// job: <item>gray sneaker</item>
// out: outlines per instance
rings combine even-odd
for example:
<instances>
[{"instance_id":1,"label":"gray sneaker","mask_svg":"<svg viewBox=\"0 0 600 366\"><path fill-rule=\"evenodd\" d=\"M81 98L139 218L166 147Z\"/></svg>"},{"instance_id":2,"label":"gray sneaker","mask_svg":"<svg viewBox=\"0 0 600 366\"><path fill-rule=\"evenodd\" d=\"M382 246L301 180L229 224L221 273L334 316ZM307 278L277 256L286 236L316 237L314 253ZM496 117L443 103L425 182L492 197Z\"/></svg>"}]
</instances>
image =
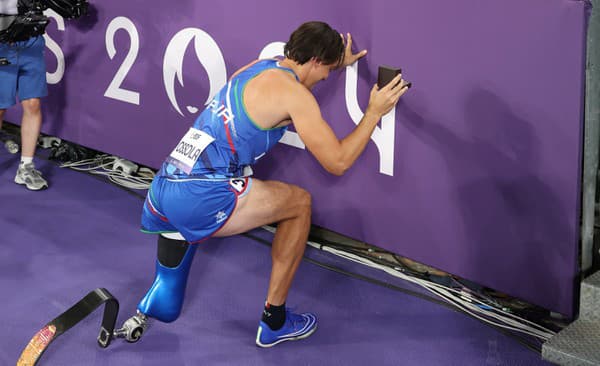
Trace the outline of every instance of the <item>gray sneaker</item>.
<instances>
[{"instance_id":1,"label":"gray sneaker","mask_svg":"<svg viewBox=\"0 0 600 366\"><path fill-rule=\"evenodd\" d=\"M28 163L23 165L19 165L15 179L15 183L25 185L30 190L39 190L48 187L48 183L42 176L40 171L36 170L33 163Z\"/></svg>"}]
</instances>

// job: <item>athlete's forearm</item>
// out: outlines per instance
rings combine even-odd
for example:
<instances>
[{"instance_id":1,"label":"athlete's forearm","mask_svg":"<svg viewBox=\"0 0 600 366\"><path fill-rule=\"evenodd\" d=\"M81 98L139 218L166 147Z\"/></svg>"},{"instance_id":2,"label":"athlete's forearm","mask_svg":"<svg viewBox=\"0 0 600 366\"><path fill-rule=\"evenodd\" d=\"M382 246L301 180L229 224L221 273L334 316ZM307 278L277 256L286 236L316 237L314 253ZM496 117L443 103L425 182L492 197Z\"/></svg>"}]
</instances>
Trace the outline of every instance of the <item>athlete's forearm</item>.
<instances>
[{"instance_id":1,"label":"athlete's forearm","mask_svg":"<svg viewBox=\"0 0 600 366\"><path fill-rule=\"evenodd\" d=\"M382 116L368 108L367 109L362 119L352 132L343 139L341 141L343 165L346 170L351 167L362 153L366 147L374 130Z\"/></svg>"}]
</instances>

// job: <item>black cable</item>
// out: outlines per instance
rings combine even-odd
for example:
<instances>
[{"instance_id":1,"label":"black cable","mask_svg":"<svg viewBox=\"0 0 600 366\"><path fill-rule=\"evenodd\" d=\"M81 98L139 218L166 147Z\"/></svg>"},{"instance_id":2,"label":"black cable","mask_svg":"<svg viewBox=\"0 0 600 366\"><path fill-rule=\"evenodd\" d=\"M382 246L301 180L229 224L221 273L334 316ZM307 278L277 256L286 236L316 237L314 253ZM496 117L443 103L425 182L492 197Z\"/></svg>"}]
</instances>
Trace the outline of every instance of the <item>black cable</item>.
<instances>
[{"instance_id":1,"label":"black cable","mask_svg":"<svg viewBox=\"0 0 600 366\"><path fill-rule=\"evenodd\" d=\"M439 281L436 277L441 277L428 272L421 272L410 267L403 263L398 255L383 249L375 251L370 247L366 248L362 248L347 244L337 243L325 238L312 239L318 244L320 249L326 246L356 255L369 260L374 263L396 269L401 267L401 272L412 277L439 284L443 286L449 286ZM510 299L497 300L493 297L483 293L466 285L460 281L454 276L448 274L440 278L448 278L459 284L456 288L468 290L478 297L481 302L489 306L502 312L511 307ZM390 256L396 260L399 265L384 258L372 256L375 253L382 253ZM525 318L532 318L522 310L515 309L514 314ZM529 307L533 311L538 313L538 321L540 313L544 310ZM558 329L554 328L555 332Z\"/></svg>"},{"instance_id":2,"label":"black cable","mask_svg":"<svg viewBox=\"0 0 600 366\"><path fill-rule=\"evenodd\" d=\"M430 280L429 275L414 270L408 267L400 262L396 264L388 261L384 259L367 255L360 251L346 250L348 249L341 248L342 250L369 260L379 265L382 265L388 267L394 266L392 268L397 267L395 268L400 268L402 273L409 275L412 277L418 278L424 280ZM324 246L330 246L329 244ZM337 248L331 246L335 249Z\"/></svg>"},{"instance_id":3,"label":"black cable","mask_svg":"<svg viewBox=\"0 0 600 366\"><path fill-rule=\"evenodd\" d=\"M329 270L372 283L398 291L433 302L449 307L448 303L430 296L411 290L407 289L379 280L370 277L347 271L337 267L326 264L304 256L303 259L308 262ZM271 246L270 241L261 238L247 232L240 235L247 237L267 246Z\"/></svg>"},{"instance_id":4,"label":"black cable","mask_svg":"<svg viewBox=\"0 0 600 366\"><path fill-rule=\"evenodd\" d=\"M353 254L360 256L373 262L377 264L382 265L388 267L392 266L400 268L402 272L411 276L414 277L425 280L430 280L429 275L414 270L408 267L404 263L400 262L398 258L394 258L399 262L396 264L381 258L375 257L369 255L365 255L365 253L376 253L375 251L371 251L367 249L355 247L347 245L336 243L326 240L322 240L323 243L319 242L320 248L321 249L325 246L331 247L337 249ZM384 250L380 250L376 252L392 255L393 254L389 252Z\"/></svg>"},{"instance_id":5,"label":"black cable","mask_svg":"<svg viewBox=\"0 0 600 366\"><path fill-rule=\"evenodd\" d=\"M370 277L347 271L337 267L326 264L304 256L303 260L318 266L332 271L338 273L374 284L420 298L443 306L447 308L466 315L492 328L509 337L514 339L522 345L537 354L541 354L541 345L533 344L519 334L503 328L495 326L481 319L472 316L468 312L445 301L414 291L410 290L375 279ZM242 235L263 244L267 246L271 246L271 242L249 233L243 233Z\"/></svg>"}]
</instances>

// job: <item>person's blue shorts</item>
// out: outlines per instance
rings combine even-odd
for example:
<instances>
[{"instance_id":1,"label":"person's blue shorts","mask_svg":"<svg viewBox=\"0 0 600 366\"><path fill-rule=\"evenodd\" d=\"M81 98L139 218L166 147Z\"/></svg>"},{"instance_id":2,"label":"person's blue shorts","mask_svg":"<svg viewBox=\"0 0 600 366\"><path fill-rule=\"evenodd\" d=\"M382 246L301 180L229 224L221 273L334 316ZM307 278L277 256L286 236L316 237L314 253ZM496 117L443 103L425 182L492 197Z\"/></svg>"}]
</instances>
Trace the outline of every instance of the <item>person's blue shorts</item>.
<instances>
[{"instance_id":1,"label":"person's blue shorts","mask_svg":"<svg viewBox=\"0 0 600 366\"><path fill-rule=\"evenodd\" d=\"M179 232L191 244L198 243L209 238L227 223L236 206L237 200L249 192L252 180L248 177L220 181L210 180L173 180L159 176L154 179L148 192L143 208L141 223L141 231L154 234Z\"/></svg>"},{"instance_id":2,"label":"person's blue shorts","mask_svg":"<svg viewBox=\"0 0 600 366\"><path fill-rule=\"evenodd\" d=\"M6 109L16 104L16 95L21 101L33 98L39 98L47 96L46 67L44 58L45 42L43 36L33 37L26 41L11 43L0 43L0 56L5 58L11 63L8 65L0 66L0 109Z\"/></svg>"}]
</instances>

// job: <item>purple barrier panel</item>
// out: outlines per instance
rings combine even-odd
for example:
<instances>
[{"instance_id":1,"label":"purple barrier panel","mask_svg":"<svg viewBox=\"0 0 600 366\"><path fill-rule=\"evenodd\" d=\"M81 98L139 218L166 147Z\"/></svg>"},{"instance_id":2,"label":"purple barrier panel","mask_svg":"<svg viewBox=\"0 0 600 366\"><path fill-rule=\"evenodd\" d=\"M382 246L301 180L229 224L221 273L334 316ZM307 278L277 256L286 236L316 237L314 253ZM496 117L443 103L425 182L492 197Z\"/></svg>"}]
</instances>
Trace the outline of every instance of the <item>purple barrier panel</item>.
<instances>
[{"instance_id":1,"label":"purple barrier panel","mask_svg":"<svg viewBox=\"0 0 600 366\"><path fill-rule=\"evenodd\" d=\"M340 138L346 135L361 117L380 64L402 67L413 88L401 101L397 109L384 117L364 155L344 177L329 176L304 149L292 134L256 167L258 177L297 183L312 192L314 203L314 223L472 280L569 316L573 314L574 282L578 271L579 199L586 2L566 0L440 1L348 1L341 3L310 0L286 4L270 0L238 4L214 3L206 8L191 0L164 7L164 3L132 0L126 2L106 0L95 4L96 12L83 20L66 22L54 15L48 28L47 45L50 96L44 100L45 132L157 168L214 92L237 69L256 57L277 55L290 32L305 20L324 20L340 31L352 33L357 48L366 48L370 53L348 70L331 74L329 80L314 88L324 116ZM20 114L17 108L8 111L7 120L18 121Z\"/></svg>"}]
</instances>

